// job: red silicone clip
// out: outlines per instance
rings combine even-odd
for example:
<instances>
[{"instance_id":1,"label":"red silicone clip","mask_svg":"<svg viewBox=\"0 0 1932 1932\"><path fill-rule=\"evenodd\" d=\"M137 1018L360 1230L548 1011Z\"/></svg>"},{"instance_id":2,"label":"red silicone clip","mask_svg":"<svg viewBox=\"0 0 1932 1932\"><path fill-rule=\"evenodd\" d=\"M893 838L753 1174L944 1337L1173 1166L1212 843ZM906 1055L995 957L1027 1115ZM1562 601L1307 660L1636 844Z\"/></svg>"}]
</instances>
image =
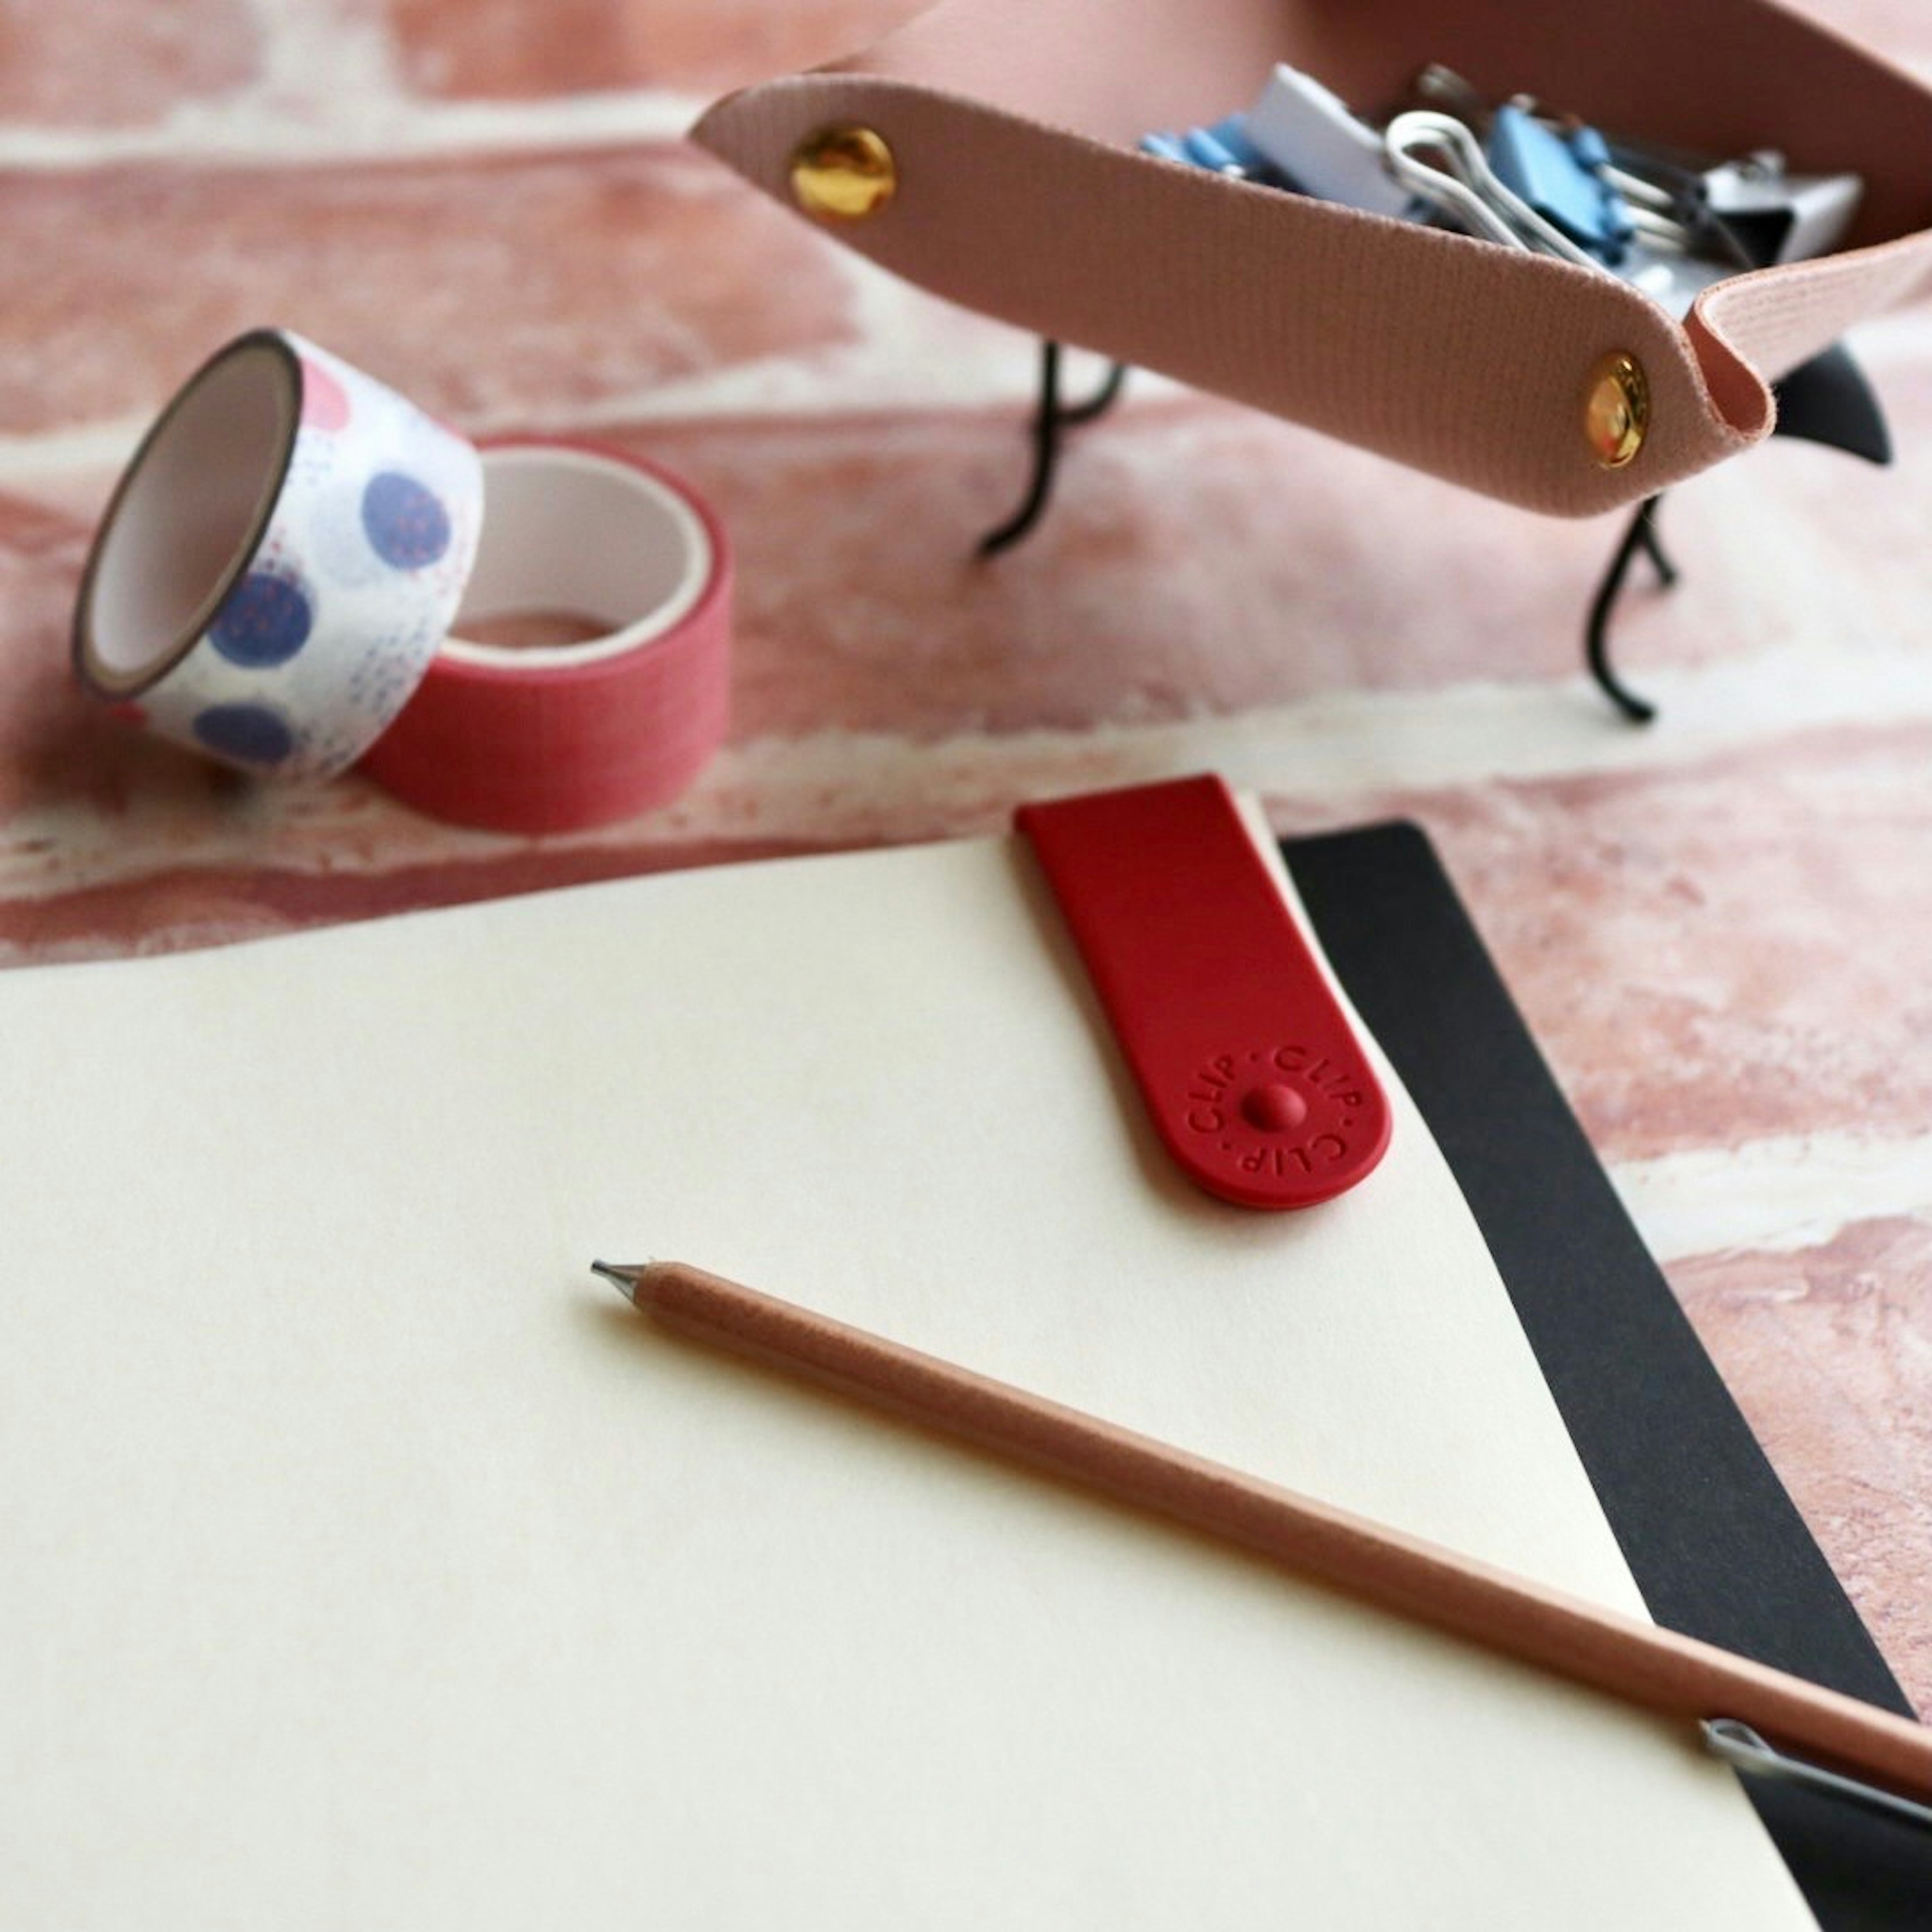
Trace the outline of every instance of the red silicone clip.
<instances>
[{"instance_id":1,"label":"red silicone clip","mask_svg":"<svg viewBox=\"0 0 1932 1932\"><path fill-rule=\"evenodd\" d=\"M1301 1208L1333 1198L1363 1180L1380 1161L1390 1139L1390 1108L1368 1061L1221 780L1206 776L1023 807L1016 823L1034 846L1162 1139L1184 1172L1212 1194L1252 1209Z\"/></svg>"}]
</instances>

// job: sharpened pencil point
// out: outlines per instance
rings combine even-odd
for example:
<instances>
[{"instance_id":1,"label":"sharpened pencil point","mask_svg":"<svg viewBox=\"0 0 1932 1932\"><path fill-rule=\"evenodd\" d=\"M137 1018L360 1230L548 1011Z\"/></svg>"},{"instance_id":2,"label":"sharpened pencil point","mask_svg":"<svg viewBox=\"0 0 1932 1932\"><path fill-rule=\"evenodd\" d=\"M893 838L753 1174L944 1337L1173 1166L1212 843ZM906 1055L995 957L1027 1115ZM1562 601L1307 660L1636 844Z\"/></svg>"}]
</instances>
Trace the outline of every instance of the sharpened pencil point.
<instances>
[{"instance_id":1,"label":"sharpened pencil point","mask_svg":"<svg viewBox=\"0 0 1932 1932\"><path fill-rule=\"evenodd\" d=\"M612 1282L634 1306L636 1302L635 1286L643 1271L640 1268L609 1264L599 1261L592 1263L592 1271Z\"/></svg>"}]
</instances>

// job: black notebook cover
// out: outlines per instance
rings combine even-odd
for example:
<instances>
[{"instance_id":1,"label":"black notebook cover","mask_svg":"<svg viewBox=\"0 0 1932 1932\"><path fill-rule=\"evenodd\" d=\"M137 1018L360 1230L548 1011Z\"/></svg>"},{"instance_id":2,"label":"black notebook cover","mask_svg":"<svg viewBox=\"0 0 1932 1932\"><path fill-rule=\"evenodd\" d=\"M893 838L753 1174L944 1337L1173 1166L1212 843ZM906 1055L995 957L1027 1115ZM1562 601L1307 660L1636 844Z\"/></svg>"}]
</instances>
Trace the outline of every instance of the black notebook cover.
<instances>
[{"instance_id":1,"label":"black notebook cover","mask_svg":"<svg viewBox=\"0 0 1932 1932\"><path fill-rule=\"evenodd\" d=\"M1634 1228L1423 833L1411 825L1390 825L1285 842L1282 853L1334 969L1419 1107L1477 1218L1627 1562L1658 1622L1909 1716L1910 1707ZM1932 1926L1932 1834L1792 1787L1750 1778L1745 1785L1815 1914L1828 1929Z\"/></svg>"}]
</instances>

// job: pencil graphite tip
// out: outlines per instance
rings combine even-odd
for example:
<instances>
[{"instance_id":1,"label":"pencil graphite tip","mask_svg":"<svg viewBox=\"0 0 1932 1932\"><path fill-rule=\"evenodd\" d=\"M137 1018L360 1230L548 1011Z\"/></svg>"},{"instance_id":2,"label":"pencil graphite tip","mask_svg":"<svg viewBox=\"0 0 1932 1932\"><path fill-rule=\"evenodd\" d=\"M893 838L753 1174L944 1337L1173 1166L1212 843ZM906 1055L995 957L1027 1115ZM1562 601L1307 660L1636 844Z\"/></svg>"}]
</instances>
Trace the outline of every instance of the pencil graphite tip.
<instances>
[{"instance_id":1,"label":"pencil graphite tip","mask_svg":"<svg viewBox=\"0 0 1932 1932\"><path fill-rule=\"evenodd\" d=\"M634 1305L637 1300L636 1286L643 1270L638 1268L607 1264L598 1260L591 1264L592 1271L610 1281Z\"/></svg>"}]
</instances>

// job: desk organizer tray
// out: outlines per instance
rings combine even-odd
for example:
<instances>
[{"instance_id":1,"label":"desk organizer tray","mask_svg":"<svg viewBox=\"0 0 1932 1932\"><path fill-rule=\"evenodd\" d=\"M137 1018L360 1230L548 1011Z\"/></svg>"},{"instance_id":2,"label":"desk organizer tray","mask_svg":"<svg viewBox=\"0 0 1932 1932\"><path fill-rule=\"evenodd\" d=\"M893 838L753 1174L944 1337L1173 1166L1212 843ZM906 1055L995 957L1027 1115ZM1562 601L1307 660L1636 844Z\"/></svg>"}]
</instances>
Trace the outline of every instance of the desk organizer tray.
<instances>
[{"instance_id":1,"label":"desk organizer tray","mask_svg":"<svg viewBox=\"0 0 1932 1932\"><path fill-rule=\"evenodd\" d=\"M867 51L824 69L752 87L713 106L694 137L776 198L794 204L794 163L802 146L830 127L871 129L889 148L896 191L876 212L827 230L905 279L988 314L1245 403L1504 501L1558 515L1587 516L1646 499L1763 439L1776 419L1772 384L1932 273L1932 94L1897 68L1771 0L1587 0L1560 10L1520 0L944 0ZM1491 99L1527 91L1626 136L1722 156L1774 146L1797 171L1860 172L1866 192L1846 247L1825 257L1740 274L1705 290L1682 322L1631 286L1567 262L1210 173L1136 152L1147 130L1211 122L1250 100L1275 62L1292 62L1363 109L1395 104L1426 63L1446 63ZM1609 468L1582 433L1588 396L1606 356L1631 356L1648 377L1648 432L1634 459Z\"/></svg>"}]
</instances>

